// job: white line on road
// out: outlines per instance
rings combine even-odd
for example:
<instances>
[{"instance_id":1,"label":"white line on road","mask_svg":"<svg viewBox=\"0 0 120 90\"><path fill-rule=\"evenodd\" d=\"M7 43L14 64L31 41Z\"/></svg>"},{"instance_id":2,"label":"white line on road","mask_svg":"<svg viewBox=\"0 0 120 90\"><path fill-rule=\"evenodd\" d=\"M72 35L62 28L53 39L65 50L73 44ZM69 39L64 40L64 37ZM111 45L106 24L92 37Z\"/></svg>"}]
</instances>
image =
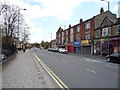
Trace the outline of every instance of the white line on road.
<instances>
[{"instance_id":1,"label":"white line on road","mask_svg":"<svg viewBox=\"0 0 120 90\"><path fill-rule=\"evenodd\" d=\"M101 61L89 59L87 58L82 58L88 61L98 63L103 63Z\"/></svg>"},{"instance_id":2,"label":"white line on road","mask_svg":"<svg viewBox=\"0 0 120 90\"><path fill-rule=\"evenodd\" d=\"M101 61L96 60L92 60L92 61L97 63L101 63Z\"/></svg>"},{"instance_id":3,"label":"white line on road","mask_svg":"<svg viewBox=\"0 0 120 90\"><path fill-rule=\"evenodd\" d=\"M88 61L92 61L90 60L92 59L82 58Z\"/></svg>"},{"instance_id":4,"label":"white line on road","mask_svg":"<svg viewBox=\"0 0 120 90\"><path fill-rule=\"evenodd\" d=\"M114 67L109 65L104 65L111 68L118 69L118 67Z\"/></svg>"},{"instance_id":5,"label":"white line on road","mask_svg":"<svg viewBox=\"0 0 120 90\"><path fill-rule=\"evenodd\" d=\"M89 69L86 70L94 73L97 73L93 70Z\"/></svg>"}]
</instances>

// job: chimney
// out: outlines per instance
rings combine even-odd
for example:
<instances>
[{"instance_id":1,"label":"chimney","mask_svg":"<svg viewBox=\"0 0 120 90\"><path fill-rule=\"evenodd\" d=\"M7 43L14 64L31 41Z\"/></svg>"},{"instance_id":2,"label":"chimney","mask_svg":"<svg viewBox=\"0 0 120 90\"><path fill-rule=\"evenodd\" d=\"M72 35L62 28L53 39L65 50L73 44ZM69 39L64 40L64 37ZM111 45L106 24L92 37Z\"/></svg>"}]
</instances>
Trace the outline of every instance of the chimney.
<instances>
[{"instance_id":1,"label":"chimney","mask_svg":"<svg viewBox=\"0 0 120 90\"><path fill-rule=\"evenodd\" d=\"M80 20L80 24L82 24L83 20L81 18Z\"/></svg>"},{"instance_id":2,"label":"chimney","mask_svg":"<svg viewBox=\"0 0 120 90\"><path fill-rule=\"evenodd\" d=\"M103 10L105 9L101 8L100 13L101 14L105 11Z\"/></svg>"},{"instance_id":3,"label":"chimney","mask_svg":"<svg viewBox=\"0 0 120 90\"><path fill-rule=\"evenodd\" d=\"M71 28L71 24L70 23L69 28Z\"/></svg>"}]
</instances>

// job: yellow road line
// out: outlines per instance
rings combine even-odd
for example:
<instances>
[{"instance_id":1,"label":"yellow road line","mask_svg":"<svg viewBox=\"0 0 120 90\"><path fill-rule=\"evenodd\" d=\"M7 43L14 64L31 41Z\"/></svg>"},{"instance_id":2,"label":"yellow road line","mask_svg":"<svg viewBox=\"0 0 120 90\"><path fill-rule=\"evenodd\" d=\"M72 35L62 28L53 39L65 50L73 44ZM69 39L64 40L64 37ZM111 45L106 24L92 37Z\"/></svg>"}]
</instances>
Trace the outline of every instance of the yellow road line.
<instances>
[{"instance_id":1,"label":"yellow road line","mask_svg":"<svg viewBox=\"0 0 120 90\"><path fill-rule=\"evenodd\" d=\"M71 90L57 77L59 76L57 76L44 64L37 56L37 54L36 56L33 52L33 54L37 59L44 68L50 75L60 87L60 88L64 89L65 87L67 90ZM59 84L59 82L60 82L60 83ZM61 84L62 84L62 85L61 86Z\"/></svg>"}]
</instances>

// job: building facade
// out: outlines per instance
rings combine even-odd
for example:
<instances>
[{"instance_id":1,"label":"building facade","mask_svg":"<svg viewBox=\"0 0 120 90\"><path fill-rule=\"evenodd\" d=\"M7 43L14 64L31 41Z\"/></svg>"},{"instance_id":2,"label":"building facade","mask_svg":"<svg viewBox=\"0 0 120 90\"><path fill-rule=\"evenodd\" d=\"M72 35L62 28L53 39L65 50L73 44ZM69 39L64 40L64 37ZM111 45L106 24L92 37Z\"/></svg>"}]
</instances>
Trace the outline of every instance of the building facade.
<instances>
[{"instance_id":1,"label":"building facade","mask_svg":"<svg viewBox=\"0 0 120 90\"><path fill-rule=\"evenodd\" d=\"M100 13L98 15L94 16L93 17L89 19L84 21L81 18L79 23L73 26L69 25L69 27L68 28L64 30L60 27L56 33L56 37L57 47L61 48L65 48L69 51L67 52L78 52L86 54L101 54L106 46L107 51L111 52L110 53L114 52L114 50L119 49L119 45L118 41L120 36L118 35L120 26L119 23L119 18L117 19L115 14L114 14L109 11L104 12L103 8L101 8ZM114 47L110 50L108 50L107 47ZM107 45L110 43L115 44L113 45ZM109 26L109 33L108 30L108 24ZM110 36L108 38L108 32ZM108 40L109 38L109 42Z\"/></svg>"}]
</instances>

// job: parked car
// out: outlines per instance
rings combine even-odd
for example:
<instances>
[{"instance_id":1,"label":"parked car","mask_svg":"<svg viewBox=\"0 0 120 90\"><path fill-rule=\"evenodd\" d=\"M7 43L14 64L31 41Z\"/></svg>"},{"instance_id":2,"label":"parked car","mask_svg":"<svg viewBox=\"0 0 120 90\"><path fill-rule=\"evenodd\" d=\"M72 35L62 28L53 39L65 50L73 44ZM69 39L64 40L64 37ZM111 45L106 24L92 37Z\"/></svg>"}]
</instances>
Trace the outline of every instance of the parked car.
<instances>
[{"instance_id":1,"label":"parked car","mask_svg":"<svg viewBox=\"0 0 120 90\"><path fill-rule=\"evenodd\" d=\"M4 54L0 54L0 60L2 60L6 59L6 56Z\"/></svg>"},{"instance_id":2,"label":"parked car","mask_svg":"<svg viewBox=\"0 0 120 90\"><path fill-rule=\"evenodd\" d=\"M53 51L53 48L48 48L48 51Z\"/></svg>"},{"instance_id":3,"label":"parked car","mask_svg":"<svg viewBox=\"0 0 120 90\"><path fill-rule=\"evenodd\" d=\"M59 48L54 48L54 52L59 52Z\"/></svg>"},{"instance_id":4,"label":"parked car","mask_svg":"<svg viewBox=\"0 0 120 90\"><path fill-rule=\"evenodd\" d=\"M112 61L116 61L120 63L120 53L114 53L106 56L106 60L109 62Z\"/></svg>"},{"instance_id":5,"label":"parked car","mask_svg":"<svg viewBox=\"0 0 120 90\"><path fill-rule=\"evenodd\" d=\"M0 47L0 60L2 60L6 59L6 58L5 54L2 53L2 49Z\"/></svg>"},{"instance_id":6,"label":"parked car","mask_svg":"<svg viewBox=\"0 0 120 90\"><path fill-rule=\"evenodd\" d=\"M66 49L62 48L60 48L59 51L61 53L66 53L67 54L68 53Z\"/></svg>"}]
</instances>

